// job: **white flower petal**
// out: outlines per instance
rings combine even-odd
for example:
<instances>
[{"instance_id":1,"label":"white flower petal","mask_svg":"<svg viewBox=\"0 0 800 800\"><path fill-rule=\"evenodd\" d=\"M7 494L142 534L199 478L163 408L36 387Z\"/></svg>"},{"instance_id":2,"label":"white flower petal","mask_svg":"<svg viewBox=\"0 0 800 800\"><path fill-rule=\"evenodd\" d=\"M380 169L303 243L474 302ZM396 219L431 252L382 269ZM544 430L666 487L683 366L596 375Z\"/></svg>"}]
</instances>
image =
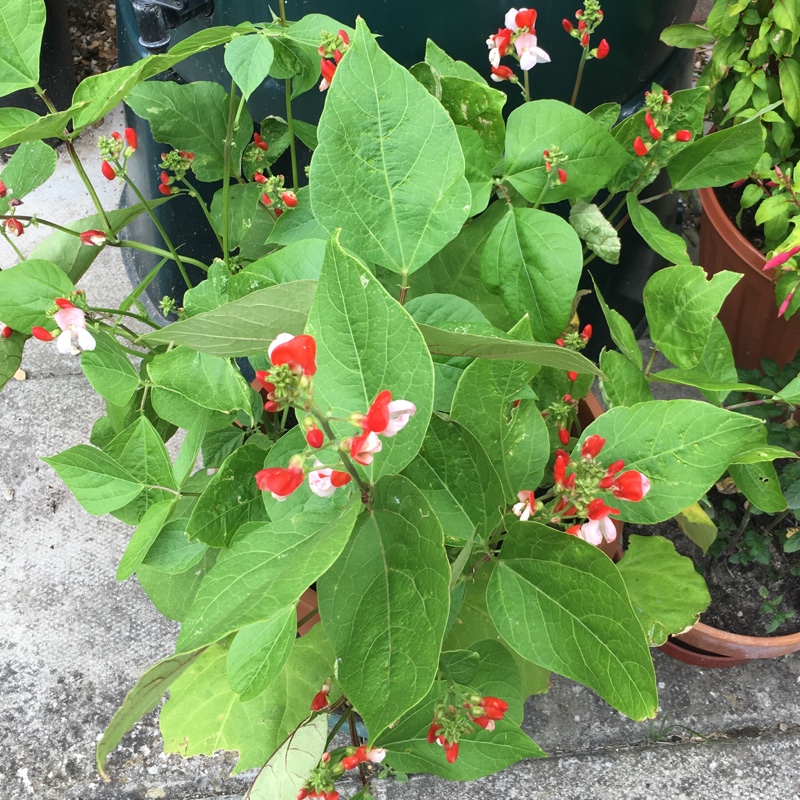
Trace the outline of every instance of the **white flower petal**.
<instances>
[{"instance_id":1,"label":"white flower petal","mask_svg":"<svg viewBox=\"0 0 800 800\"><path fill-rule=\"evenodd\" d=\"M79 346L82 351L93 351L96 346L95 338L85 328L77 328L74 332Z\"/></svg>"},{"instance_id":2,"label":"white flower petal","mask_svg":"<svg viewBox=\"0 0 800 800\"><path fill-rule=\"evenodd\" d=\"M274 349L280 345L292 340L294 337L293 335L286 333L281 333L275 338L268 348L268 354L270 358Z\"/></svg>"},{"instance_id":3,"label":"white flower petal","mask_svg":"<svg viewBox=\"0 0 800 800\"><path fill-rule=\"evenodd\" d=\"M64 355L73 355L72 335L69 330L65 330L60 333L56 339L56 345L58 352Z\"/></svg>"},{"instance_id":4,"label":"white flower petal","mask_svg":"<svg viewBox=\"0 0 800 800\"><path fill-rule=\"evenodd\" d=\"M602 542L604 537L600 530L599 521L595 520L589 520L581 526L577 536L587 542L596 546Z\"/></svg>"},{"instance_id":5,"label":"white flower petal","mask_svg":"<svg viewBox=\"0 0 800 800\"><path fill-rule=\"evenodd\" d=\"M515 8L511 8L507 13L505 17L505 27L515 31L519 29L516 23L516 16L519 10Z\"/></svg>"}]
</instances>

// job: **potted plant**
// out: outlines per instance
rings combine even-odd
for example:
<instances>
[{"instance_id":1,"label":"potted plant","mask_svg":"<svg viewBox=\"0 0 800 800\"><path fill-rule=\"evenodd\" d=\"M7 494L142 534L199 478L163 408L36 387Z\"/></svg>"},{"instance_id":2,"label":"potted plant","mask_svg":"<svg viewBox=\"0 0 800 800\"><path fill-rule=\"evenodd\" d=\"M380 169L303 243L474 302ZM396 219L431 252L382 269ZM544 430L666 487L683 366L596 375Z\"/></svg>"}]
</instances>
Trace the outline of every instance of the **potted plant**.
<instances>
[{"instance_id":1,"label":"potted plant","mask_svg":"<svg viewBox=\"0 0 800 800\"><path fill-rule=\"evenodd\" d=\"M796 290L800 281L797 273L799 240L795 223L800 210L797 164L800 141L800 24L797 14L783 3L716 0L705 27L685 23L667 29L661 37L672 45L691 47L713 42L713 51L698 84L709 87L709 116L718 130L748 121L753 135L757 131L763 141L763 151L748 178L731 180L726 187L700 189L703 212L699 259L711 274L729 268L745 275L719 315L732 342L738 366L756 369L762 356L784 364L793 359L800 345L800 321L794 318L800 303Z\"/></svg>"},{"instance_id":2,"label":"potted plant","mask_svg":"<svg viewBox=\"0 0 800 800\"><path fill-rule=\"evenodd\" d=\"M79 362L106 409L86 443L46 458L90 515L111 513L135 527L117 577L136 577L157 608L182 624L175 651L143 674L98 742L98 768L126 732L169 691L160 719L166 749L188 756L223 748L239 751L238 770L265 764L251 795L275 796L275 782L302 797L337 798L336 779L370 761L397 772L424 771L459 780L473 779L543 752L520 728L523 699L542 688L547 669L575 679L636 720L655 715L658 700L649 646L692 624L708 600L698 575L662 538L638 537L619 567L596 546L617 540L616 520L653 523L669 518L695 501L738 459L777 458L760 422L711 402L651 400L642 360L629 324L610 308L606 317L622 352L603 353L599 367L581 355L593 331L574 321L578 280L587 257L611 257L625 219L675 265L651 277L645 297L653 337L689 385L725 379L727 345L714 317L736 277L724 272L710 280L648 209L647 187L663 168L684 188L715 182L721 168L748 174L753 147L722 153L738 128L699 138L706 91L669 92L653 86L642 111L612 129L620 109L608 104L587 114L557 100L528 101L529 70L549 57L535 31L536 11L512 8L491 39L487 72L524 90L526 102L504 121L500 111L464 117L462 101L492 106L496 91L477 73L430 44L424 61L407 70L384 53L362 18L351 28L321 15L202 31L166 53L81 83L68 111L0 116L3 143L23 143L3 173L2 233L10 245L34 223L55 229L28 259L0 272L1 366L4 380L26 346L53 347ZM145 317L136 301L155 269L117 309L97 308L76 284L103 247L143 250L203 275L182 300L163 300L179 321L162 327ZM93 180L123 180L140 203L62 226L18 203L49 172L36 138L56 135L71 149L79 178L94 198ZM303 133L315 145L306 186L271 172L271 151L290 146L296 131L290 107L284 125L252 125L245 99L267 75L328 89L319 126ZM157 199L146 196L130 176L139 140L132 127L100 141L102 165L90 176L74 151L72 140L121 100L146 118L165 145ZM162 246L120 237L125 222L184 195L216 229L222 257L188 258L166 237ZM224 43L232 91L207 82L177 85L147 80L181 59ZM589 0L572 23L583 62L603 56L600 7ZM26 62L15 66L17 81L37 87L34 54L41 27L5 13ZM597 375L613 407L582 429L575 418ZM199 181L222 181L209 206L186 178L190 171ZM164 444L180 428L186 432L177 459L170 459ZM248 359L260 392L246 384L235 359ZM316 586L319 608L295 609L310 586ZM352 748L333 740L341 724L351 729ZM548 209L566 200L571 206L570 222ZM358 743L357 714L366 726L369 742ZM322 622L297 639L318 611ZM671 580L653 579L669 563Z\"/></svg>"}]
</instances>

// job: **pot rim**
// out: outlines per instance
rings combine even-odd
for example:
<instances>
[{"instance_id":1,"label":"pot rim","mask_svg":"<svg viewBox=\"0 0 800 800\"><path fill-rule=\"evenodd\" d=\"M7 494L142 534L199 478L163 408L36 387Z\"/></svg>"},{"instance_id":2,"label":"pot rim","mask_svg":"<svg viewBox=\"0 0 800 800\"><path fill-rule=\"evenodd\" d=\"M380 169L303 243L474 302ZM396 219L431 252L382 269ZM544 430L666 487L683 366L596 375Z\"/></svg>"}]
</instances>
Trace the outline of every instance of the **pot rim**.
<instances>
[{"instance_id":1,"label":"pot rim","mask_svg":"<svg viewBox=\"0 0 800 800\"><path fill-rule=\"evenodd\" d=\"M774 637L734 634L699 621L690 629L673 637L692 646L709 652L731 657L758 658L783 656L800 650L800 632Z\"/></svg>"},{"instance_id":2,"label":"pot rim","mask_svg":"<svg viewBox=\"0 0 800 800\"><path fill-rule=\"evenodd\" d=\"M744 262L758 274L761 279L773 283L772 279L762 271L766 261L766 256L746 239L738 228L729 218L721 206L714 188L700 188L698 192L701 202L704 215L719 232L722 237Z\"/></svg>"}]
</instances>

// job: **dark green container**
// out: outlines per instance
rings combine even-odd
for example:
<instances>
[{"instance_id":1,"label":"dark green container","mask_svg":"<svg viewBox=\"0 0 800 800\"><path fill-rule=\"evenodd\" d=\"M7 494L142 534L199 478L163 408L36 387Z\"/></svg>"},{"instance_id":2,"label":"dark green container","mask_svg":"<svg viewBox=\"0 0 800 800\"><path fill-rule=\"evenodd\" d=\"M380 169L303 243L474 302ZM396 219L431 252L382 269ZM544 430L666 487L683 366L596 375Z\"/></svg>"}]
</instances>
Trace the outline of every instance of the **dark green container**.
<instances>
[{"instance_id":1,"label":"dark green container","mask_svg":"<svg viewBox=\"0 0 800 800\"><path fill-rule=\"evenodd\" d=\"M381 34L381 46L400 63L409 66L423 59L427 36L456 59L464 60L480 72L489 75L487 37L501 28L510 3L488 0L286 0L287 17L295 20L311 12L324 13L351 26L360 13L373 31ZM605 20L599 32L611 45L609 58L589 64L580 92L578 105L586 110L611 100L623 105L623 117L637 109L653 80L673 91L691 85L692 53L667 47L659 41L659 33L670 24L689 21L696 0L604 0ZM561 19L573 16L579 1L540 0L537 4L539 45L551 54L552 63L537 66L530 72L532 96L570 100L581 48L562 28ZM648 276L663 264L632 231L623 242L623 261L619 266L596 265L594 276L604 293L635 325L642 316L641 289ZM183 253L206 260L217 252L214 242L189 198L179 198L158 211L166 229ZM205 4L196 17L168 32L171 46L195 32L211 26L263 21L268 9L263 0L230 0ZM134 179L147 195L157 197L159 155L165 147L153 141L147 124L126 109L128 124L138 129L140 148L130 165ZM184 61L166 78L185 81L214 80L228 87L230 79L224 68L222 47ZM121 66L129 64L150 53L142 44L131 0L117 0L118 35ZM254 93L247 107L257 122L270 114L285 115L283 83L270 79ZM165 268L150 288L150 312L164 294L180 299L183 289L178 273ZM297 99L293 107L297 118L316 123L325 97L313 89ZM139 281L156 263L143 252L124 251L131 280ZM128 230L129 237L162 244L148 219L141 218ZM601 331L605 325L590 301L581 305L581 314ZM508 110L520 104L519 88L502 83L509 94ZM674 219L676 201L662 203L662 222ZM202 185L209 198L217 187ZM603 342L602 332L595 339Z\"/></svg>"}]
</instances>

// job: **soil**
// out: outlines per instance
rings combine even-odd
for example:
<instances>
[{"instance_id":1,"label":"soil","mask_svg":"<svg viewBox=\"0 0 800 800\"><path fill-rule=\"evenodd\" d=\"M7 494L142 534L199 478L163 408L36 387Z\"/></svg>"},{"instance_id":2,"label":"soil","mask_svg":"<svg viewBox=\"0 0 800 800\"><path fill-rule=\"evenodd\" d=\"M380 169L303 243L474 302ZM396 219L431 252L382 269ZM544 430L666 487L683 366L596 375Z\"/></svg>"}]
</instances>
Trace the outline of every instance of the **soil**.
<instances>
[{"instance_id":1,"label":"soil","mask_svg":"<svg viewBox=\"0 0 800 800\"><path fill-rule=\"evenodd\" d=\"M730 186L714 189L718 200L726 215L740 230L745 238L758 249L763 251L765 243L764 227L755 223L755 214L758 206L746 209L742 213L740 222L737 224L737 216L740 211L740 202L745 186L734 188Z\"/></svg>"},{"instance_id":2,"label":"soil","mask_svg":"<svg viewBox=\"0 0 800 800\"><path fill-rule=\"evenodd\" d=\"M113 0L67 0L67 7L70 25L70 31L77 82L91 75L103 73L117 67L116 24L116 12Z\"/></svg>"},{"instance_id":3,"label":"soil","mask_svg":"<svg viewBox=\"0 0 800 800\"><path fill-rule=\"evenodd\" d=\"M718 629L741 635L760 636L777 636L800 632L800 575L792 575L792 568L800 574L800 552L785 554L774 536L768 538L770 561L767 565L755 562L746 565L729 562L728 555L732 552L731 548L716 556L707 555L683 533L674 519L659 524L642 526L625 524L624 535L660 535L672 541L679 553L690 558L698 572L704 576L712 599L711 605L702 615L702 622ZM729 514L738 525L744 513L744 502L741 495L725 496L715 489L708 494L719 524L721 515ZM777 610L799 612L770 632L766 631L773 617L759 612L765 602L759 591L766 586L769 599L784 596ZM768 515L751 518L751 523L762 527L774 518ZM800 526L799 522L792 517L788 517L777 527L783 529ZM726 500L734 500L736 511L726 512L722 505Z\"/></svg>"}]
</instances>

